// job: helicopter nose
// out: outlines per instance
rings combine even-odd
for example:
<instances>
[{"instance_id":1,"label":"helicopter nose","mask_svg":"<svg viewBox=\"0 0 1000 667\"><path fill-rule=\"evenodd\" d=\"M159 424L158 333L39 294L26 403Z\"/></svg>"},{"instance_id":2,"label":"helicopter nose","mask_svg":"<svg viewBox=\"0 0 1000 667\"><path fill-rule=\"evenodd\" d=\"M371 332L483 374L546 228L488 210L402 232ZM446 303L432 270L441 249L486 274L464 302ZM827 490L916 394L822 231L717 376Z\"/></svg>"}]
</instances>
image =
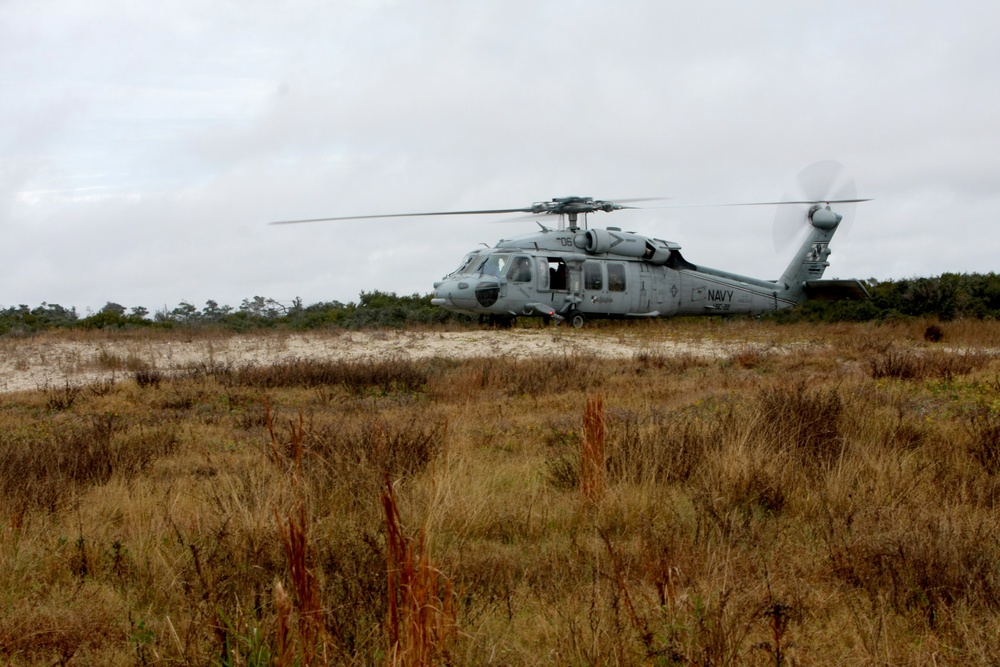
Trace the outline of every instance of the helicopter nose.
<instances>
[{"instance_id":1,"label":"helicopter nose","mask_svg":"<svg viewBox=\"0 0 1000 667\"><path fill-rule=\"evenodd\" d=\"M432 304L445 307L470 308L476 306L475 294L471 284L467 281L463 280L446 280L435 283L434 299L432 297Z\"/></svg>"}]
</instances>

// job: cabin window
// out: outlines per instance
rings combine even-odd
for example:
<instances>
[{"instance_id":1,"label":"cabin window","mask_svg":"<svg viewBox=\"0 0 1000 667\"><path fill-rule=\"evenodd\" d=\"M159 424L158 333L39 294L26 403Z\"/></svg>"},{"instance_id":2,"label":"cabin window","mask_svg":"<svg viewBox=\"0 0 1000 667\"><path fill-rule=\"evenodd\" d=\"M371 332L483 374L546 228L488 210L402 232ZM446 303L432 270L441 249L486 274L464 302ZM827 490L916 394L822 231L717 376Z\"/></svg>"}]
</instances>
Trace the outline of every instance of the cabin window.
<instances>
[{"instance_id":1,"label":"cabin window","mask_svg":"<svg viewBox=\"0 0 1000 667\"><path fill-rule=\"evenodd\" d=\"M616 263L607 263L608 281L608 290L612 292L624 292L626 289L626 274L624 264Z\"/></svg>"},{"instance_id":2,"label":"cabin window","mask_svg":"<svg viewBox=\"0 0 1000 667\"><path fill-rule=\"evenodd\" d=\"M592 262L586 262L584 265L584 286L586 290L592 290L594 291L603 289L603 279L601 267L599 264Z\"/></svg>"},{"instance_id":3,"label":"cabin window","mask_svg":"<svg viewBox=\"0 0 1000 667\"><path fill-rule=\"evenodd\" d=\"M527 257L519 256L514 258L511 263L510 268L507 274L507 278L511 281L517 283L531 282L531 260Z\"/></svg>"}]
</instances>

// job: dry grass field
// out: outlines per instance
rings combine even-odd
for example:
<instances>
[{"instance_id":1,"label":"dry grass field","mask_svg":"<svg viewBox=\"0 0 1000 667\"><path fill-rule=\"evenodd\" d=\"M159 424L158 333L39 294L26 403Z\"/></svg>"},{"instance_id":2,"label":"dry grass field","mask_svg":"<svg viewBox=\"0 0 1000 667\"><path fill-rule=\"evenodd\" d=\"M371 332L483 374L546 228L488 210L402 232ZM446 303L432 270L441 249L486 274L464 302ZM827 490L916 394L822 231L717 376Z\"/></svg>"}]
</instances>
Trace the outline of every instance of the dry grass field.
<instances>
[{"instance_id":1,"label":"dry grass field","mask_svg":"<svg viewBox=\"0 0 1000 667\"><path fill-rule=\"evenodd\" d=\"M923 322L889 325L778 326L750 321L622 324L586 332L566 330L233 336L217 334L69 334L2 340L4 394L0 394L0 659L3 665L479 665L989 665L1000 661L1000 323L946 322L941 342L925 342Z\"/></svg>"}]
</instances>

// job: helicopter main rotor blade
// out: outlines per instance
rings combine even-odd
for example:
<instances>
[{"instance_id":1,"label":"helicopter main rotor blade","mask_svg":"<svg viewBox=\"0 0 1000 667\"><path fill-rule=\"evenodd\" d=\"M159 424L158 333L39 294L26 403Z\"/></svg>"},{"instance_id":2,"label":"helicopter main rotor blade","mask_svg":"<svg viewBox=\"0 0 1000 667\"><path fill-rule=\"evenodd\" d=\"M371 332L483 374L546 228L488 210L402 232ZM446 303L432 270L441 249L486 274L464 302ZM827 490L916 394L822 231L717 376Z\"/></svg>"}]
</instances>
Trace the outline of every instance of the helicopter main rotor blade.
<instances>
[{"instance_id":1,"label":"helicopter main rotor blade","mask_svg":"<svg viewBox=\"0 0 1000 667\"><path fill-rule=\"evenodd\" d=\"M856 203L871 201L873 200L870 198L834 199L818 198L820 199L798 200L786 200L771 202L758 202L746 203L726 204L722 206L744 206L767 205L811 205L815 204Z\"/></svg>"},{"instance_id":2,"label":"helicopter main rotor blade","mask_svg":"<svg viewBox=\"0 0 1000 667\"><path fill-rule=\"evenodd\" d=\"M655 201L660 201L666 199L671 199L668 197L646 197L642 198L633 198L617 199L609 200L615 203L621 202L630 203L640 202ZM622 208L642 208L640 207L632 207L626 206Z\"/></svg>"},{"instance_id":3,"label":"helicopter main rotor blade","mask_svg":"<svg viewBox=\"0 0 1000 667\"><path fill-rule=\"evenodd\" d=\"M685 204L669 205L653 207L642 207L640 208L659 209L682 208L736 207L749 206L771 206L794 205L832 204L835 203L857 203L861 202L872 201L872 199L866 198L842 199L829 199L819 198L817 199L789 200L785 200L766 202L746 202L724 203L696 204Z\"/></svg>"},{"instance_id":4,"label":"helicopter main rotor blade","mask_svg":"<svg viewBox=\"0 0 1000 667\"><path fill-rule=\"evenodd\" d=\"M277 221L268 224L275 225L293 224L319 222L386 218L439 216L458 215L495 214L515 213L519 212L532 213L532 208L517 208L515 209L503 209L437 212L404 213L333 217Z\"/></svg>"},{"instance_id":5,"label":"helicopter main rotor blade","mask_svg":"<svg viewBox=\"0 0 1000 667\"><path fill-rule=\"evenodd\" d=\"M390 218L446 216L457 215L495 215L513 213L524 213L534 215L576 214L639 208L617 202L629 203L656 200L664 198L643 198L623 199L615 201L580 197L557 198L544 202L535 202L529 207L502 209L402 213L331 217L277 221L268 224L277 225L337 221Z\"/></svg>"}]
</instances>

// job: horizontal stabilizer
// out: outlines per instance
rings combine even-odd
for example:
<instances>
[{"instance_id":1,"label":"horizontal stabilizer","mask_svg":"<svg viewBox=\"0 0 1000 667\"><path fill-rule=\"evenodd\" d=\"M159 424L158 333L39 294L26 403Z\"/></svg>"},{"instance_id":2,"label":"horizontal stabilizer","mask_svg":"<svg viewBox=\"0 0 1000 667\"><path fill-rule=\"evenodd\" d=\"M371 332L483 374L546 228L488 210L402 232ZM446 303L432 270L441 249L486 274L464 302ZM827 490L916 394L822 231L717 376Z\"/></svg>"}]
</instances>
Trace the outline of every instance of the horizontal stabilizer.
<instances>
[{"instance_id":1,"label":"horizontal stabilizer","mask_svg":"<svg viewBox=\"0 0 1000 667\"><path fill-rule=\"evenodd\" d=\"M859 280L814 280L805 282L805 292L808 298L820 300L866 300L871 297L864 285Z\"/></svg>"}]
</instances>

